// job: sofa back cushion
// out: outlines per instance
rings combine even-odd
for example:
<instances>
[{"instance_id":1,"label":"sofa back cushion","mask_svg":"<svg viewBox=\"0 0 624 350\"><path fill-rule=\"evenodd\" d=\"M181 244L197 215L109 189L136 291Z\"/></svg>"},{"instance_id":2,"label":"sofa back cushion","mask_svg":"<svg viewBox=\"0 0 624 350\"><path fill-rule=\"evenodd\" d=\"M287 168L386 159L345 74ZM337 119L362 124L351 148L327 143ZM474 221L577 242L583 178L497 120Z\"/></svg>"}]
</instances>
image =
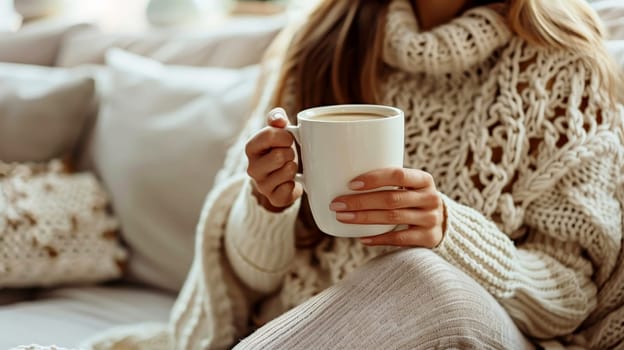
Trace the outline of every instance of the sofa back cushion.
<instances>
[{"instance_id":1,"label":"sofa back cushion","mask_svg":"<svg viewBox=\"0 0 624 350\"><path fill-rule=\"evenodd\" d=\"M78 24L72 25L53 23L31 24L14 33L0 33L0 62L5 62L47 66L54 66L58 55L60 46L65 36L71 33L93 30L93 27L87 24Z\"/></svg>"},{"instance_id":2,"label":"sofa back cushion","mask_svg":"<svg viewBox=\"0 0 624 350\"><path fill-rule=\"evenodd\" d=\"M66 36L62 46L56 64L63 67L70 67L86 64L103 64L107 50L114 48L119 48L131 53L150 58L165 64L192 66L205 66L229 68L238 68L258 63L266 49L283 26L286 21L278 18L247 22L231 22L216 30L205 33L199 33L151 32L139 34L119 34L103 33L96 31L85 31Z\"/></svg>"},{"instance_id":3,"label":"sofa back cushion","mask_svg":"<svg viewBox=\"0 0 624 350\"><path fill-rule=\"evenodd\" d=\"M87 149L112 197L114 211L120 220L123 237L131 249L132 254L129 266L131 277L147 284L175 291L181 287L193 257L195 228L204 199L211 187L216 173L222 166L226 151L247 118L259 70L257 66L239 69L201 68L165 66L157 62L118 50L109 53L107 61L111 76L109 92L105 92L98 117Z\"/></svg>"}]
</instances>

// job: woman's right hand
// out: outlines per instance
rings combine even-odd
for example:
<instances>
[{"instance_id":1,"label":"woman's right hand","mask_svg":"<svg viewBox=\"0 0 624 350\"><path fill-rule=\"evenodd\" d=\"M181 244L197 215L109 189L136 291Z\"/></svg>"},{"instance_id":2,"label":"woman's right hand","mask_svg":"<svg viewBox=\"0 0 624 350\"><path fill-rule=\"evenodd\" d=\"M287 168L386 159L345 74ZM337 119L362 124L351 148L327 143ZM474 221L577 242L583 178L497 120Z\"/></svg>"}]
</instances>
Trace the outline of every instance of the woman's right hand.
<instances>
[{"instance_id":1,"label":"woman's right hand","mask_svg":"<svg viewBox=\"0 0 624 350\"><path fill-rule=\"evenodd\" d=\"M245 150L248 160L247 174L252 178L253 192L261 205L270 211L280 212L289 207L303 194L302 186L294 181L298 168L297 155L293 136L284 128L289 124L285 111L281 108L275 108L268 115L267 126L256 134L247 142Z\"/></svg>"}]
</instances>

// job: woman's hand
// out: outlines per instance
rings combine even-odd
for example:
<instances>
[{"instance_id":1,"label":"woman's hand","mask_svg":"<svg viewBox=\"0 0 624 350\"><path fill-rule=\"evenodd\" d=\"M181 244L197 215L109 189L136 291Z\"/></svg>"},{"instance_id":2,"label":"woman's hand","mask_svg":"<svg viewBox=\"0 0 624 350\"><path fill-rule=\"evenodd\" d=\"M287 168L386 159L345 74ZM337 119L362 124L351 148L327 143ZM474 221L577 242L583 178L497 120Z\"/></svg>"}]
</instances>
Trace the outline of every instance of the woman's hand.
<instances>
[{"instance_id":1,"label":"woman's hand","mask_svg":"<svg viewBox=\"0 0 624 350\"><path fill-rule=\"evenodd\" d=\"M436 189L433 177L429 174L421 170L397 168L385 168L364 174L352 180L349 185L352 190L359 191L371 190L388 186L404 188L399 190L390 190L341 196L337 198L331 203L330 208L335 211L337 220L344 223L355 224L384 224L407 225L407 230L395 231L376 236L361 238L362 243L369 245L386 245L433 248L439 245L442 240L446 224L444 203Z\"/></svg>"},{"instance_id":2,"label":"woman's hand","mask_svg":"<svg viewBox=\"0 0 624 350\"><path fill-rule=\"evenodd\" d=\"M279 212L293 204L303 193L302 186L294 181L298 168L294 138L288 131L283 129L289 124L285 111L279 107L269 113L267 122L269 126L261 130L248 141L245 151L249 161L247 172L252 179L253 191L260 204L270 211Z\"/></svg>"}]
</instances>

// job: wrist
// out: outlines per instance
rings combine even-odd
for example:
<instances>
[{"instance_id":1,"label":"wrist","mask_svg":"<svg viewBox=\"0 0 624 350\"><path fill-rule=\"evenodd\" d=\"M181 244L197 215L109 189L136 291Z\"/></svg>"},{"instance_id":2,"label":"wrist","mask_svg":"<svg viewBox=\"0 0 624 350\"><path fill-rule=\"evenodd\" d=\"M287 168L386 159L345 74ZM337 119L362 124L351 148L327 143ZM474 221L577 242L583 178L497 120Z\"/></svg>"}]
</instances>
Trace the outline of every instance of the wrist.
<instances>
[{"instance_id":1,"label":"wrist","mask_svg":"<svg viewBox=\"0 0 624 350\"><path fill-rule=\"evenodd\" d=\"M289 208L290 206L291 205L284 207L279 207L273 206L270 202L269 198L259 192L256 186L255 181L251 180L252 186L252 192L253 196L257 199L258 203L265 209L270 212L276 213L280 213Z\"/></svg>"}]
</instances>

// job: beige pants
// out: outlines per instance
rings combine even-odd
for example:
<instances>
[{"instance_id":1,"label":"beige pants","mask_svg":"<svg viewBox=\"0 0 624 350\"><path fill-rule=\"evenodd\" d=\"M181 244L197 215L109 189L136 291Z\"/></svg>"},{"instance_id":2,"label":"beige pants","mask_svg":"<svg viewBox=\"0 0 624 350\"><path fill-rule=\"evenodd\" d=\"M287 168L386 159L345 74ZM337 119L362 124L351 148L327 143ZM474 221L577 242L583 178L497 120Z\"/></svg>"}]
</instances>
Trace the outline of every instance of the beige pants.
<instances>
[{"instance_id":1,"label":"beige pants","mask_svg":"<svg viewBox=\"0 0 624 350\"><path fill-rule=\"evenodd\" d=\"M345 280L272 321L239 343L235 349L239 350L248 349L533 349L531 345L518 329L505 311L490 294L468 276L429 250L421 249L407 249L377 258L359 269Z\"/></svg>"}]
</instances>

